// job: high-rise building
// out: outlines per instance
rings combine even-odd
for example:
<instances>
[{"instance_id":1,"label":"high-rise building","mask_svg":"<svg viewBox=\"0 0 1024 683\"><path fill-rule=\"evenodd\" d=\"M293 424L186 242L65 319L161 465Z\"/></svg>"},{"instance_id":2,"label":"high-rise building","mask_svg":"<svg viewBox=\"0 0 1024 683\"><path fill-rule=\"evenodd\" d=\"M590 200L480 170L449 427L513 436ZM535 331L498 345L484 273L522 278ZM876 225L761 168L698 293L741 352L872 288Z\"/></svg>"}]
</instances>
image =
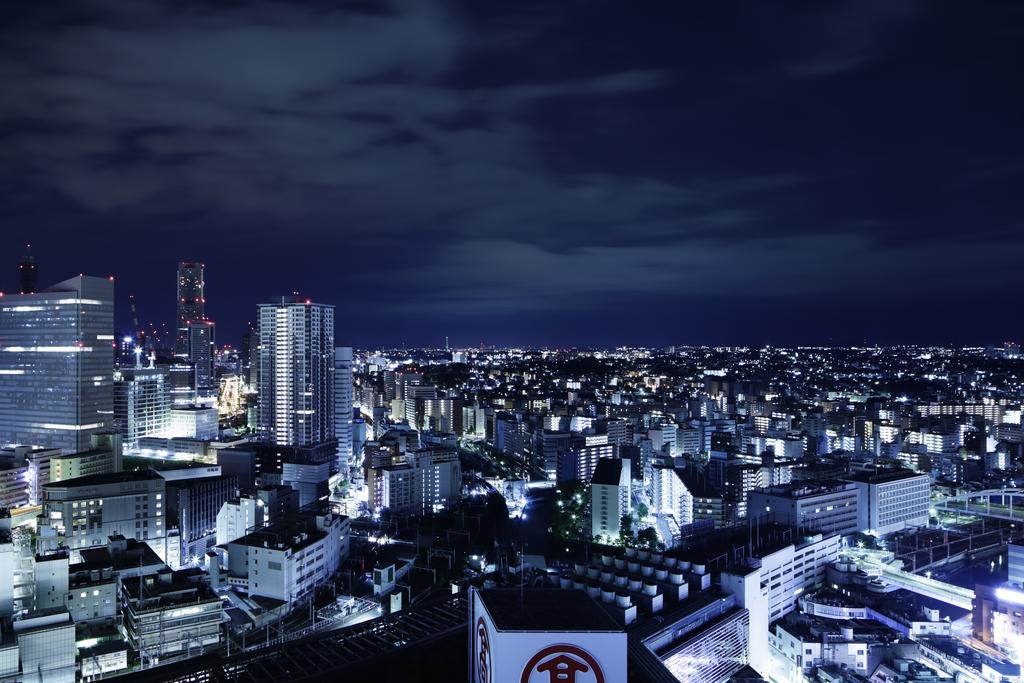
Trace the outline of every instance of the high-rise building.
<instances>
[{"instance_id":1,"label":"high-rise building","mask_svg":"<svg viewBox=\"0 0 1024 683\"><path fill-rule=\"evenodd\" d=\"M110 427L113 417L113 394L112 390L114 355L113 315L114 284L111 279L80 276L59 283L41 292L3 297L0 301L0 379L0 445L19 444L58 448L72 452L89 449L91 433Z\"/></svg>"},{"instance_id":2,"label":"high-rise building","mask_svg":"<svg viewBox=\"0 0 1024 683\"><path fill-rule=\"evenodd\" d=\"M311 445L335 439L334 418L335 414L334 393L334 307L295 297L281 297L269 303L259 305L259 400L257 432L262 439L281 445Z\"/></svg>"},{"instance_id":3,"label":"high-rise building","mask_svg":"<svg viewBox=\"0 0 1024 683\"><path fill-rule=\"evenodd\" d=\"M193 262L182 262L178 264L177 279L177 333L175 347L175 356L184 359L188 357L189 345L189 322L205 320L204 275L205 266L201 263Z\"/></svg>"},{"instance_id":4,"label":"high-rise building","mask_svg":"<svg viewBox=\"0 0 1024 683\"><path fill-rule=\"evenodd\" d=\"M166 369L153 367L124 369L116 373L114 384L114 426L124 436L124 444L134 448L143 437L167 437L171 408L170 379Z\"/></svg>"},{"instance_id":5,"label":"high-rise building","mask_svg":"<svg viewBox=\"0 0 1024 683\"><path fill-rule=\"evenodd\" d=\"M19 272L20 294L31 294L36 292L38 281L38 275L35 258L31 253L31 244L25 246L27 250L19 264Z\"/></svg>"},{"instance_id":6,"label":"high-rise building","mask_svg":"<svg viewBox=\"0 0 1024 683\"><path fill-rule=\"evenodd\" d=\"M214 368L215 344L215 326L213 322L208 320L193 320L188 323L188 359L191 370L190 384L195 404L214 405L217 397L217 383Z\"/></svg>"},{"instance_id":7,"label":"high-rise building","mask_svg":"<svg viewBox=\"0 0 1024 683\"><path fill-rule=\"evenodd\" d=\"M257 384L257 375L259 362L258 358L259 336L255 325L249 323L242 337L239 354L240 368L240 373L246 385L254 388Z\"/></svg>"},{"instance_id":8,"label":"high-rise building","mask_svg":"<svg viewBox=\"0 0 1024 683\"><path fill-rule=\"evenodd\" d=\"M338 471L345 478L349 478L348 472L352 461L353 383L352 371L353 355L351 347L336 347L334 358L334 373L335 438L337 439Z\"/></svg>"},{"instance_id":9,"label":"high-rise building","mask_svg":"<svg viewBox=\"0 0 1024 683\"><path fill-rule=\"evenodd\" d=\"M595 537L601 537L610 543L619 540L621 518L630 513L631 488L630 463L629 459L603 458L596 465L591 481L592 521L592 532Z\"/></svg>"}]
</instances>

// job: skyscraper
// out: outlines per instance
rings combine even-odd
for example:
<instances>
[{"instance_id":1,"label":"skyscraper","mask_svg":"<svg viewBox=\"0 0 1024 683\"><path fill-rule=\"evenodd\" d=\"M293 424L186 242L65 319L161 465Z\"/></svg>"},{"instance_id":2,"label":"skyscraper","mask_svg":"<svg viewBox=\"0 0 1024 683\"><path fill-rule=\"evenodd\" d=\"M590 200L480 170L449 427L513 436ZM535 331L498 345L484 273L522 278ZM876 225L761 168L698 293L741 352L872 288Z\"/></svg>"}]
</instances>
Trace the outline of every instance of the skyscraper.
<instances>
[{"instance_id":1,"label":"skyscraper","mask_svg":"<svg viewBox=\"0 0 1024 683\"><path fill-rule=\"evenodd\" d=\"M191 376L190 387L193 393L194 401L198 404L211 405L215 404L217 396L217 384L214 370L215 326L213 322L208 320L193 320L188 323L188 357L191 368Z\"/></svg>"},{"instance_id":2,"label":"skyscraper","mask_svg":"<svg viewBox=\"0 0 1024 683\"><path fill-rule=\"evenodd\" d=\"M334 376L335 436L338 442L337 449L338 471L344 478L348 478L348 471L352 458L353 393L353 380L352 373L353 351L351 347L336 347L334 358Z\"/></svg>"},{"instance_id":3,"label":"skyscraper","mask_svg":"<svg viewBox=\"0 0 1024 683\"><path fill-rule=\"evenodd\" d=\"M38 281L38 274L35 259L31 254L31 244L26 245L26 252L19 264L19 274L20 290L21 294L30 294L36 292Z\"/></svg>"},{"instance_id":4,"label":"skyscraper","mask_svg":"<svg viewBox=\"0 0 1024 683\"><path fill-rule=\"evenodd\" d=\"M282 297L258 306L259 330L258 414L257 431L261 438L276 444L303 446L331 441L335 438L334 423L334 307L295 297Z\"/></svg>"},{"instance_id":5,"label":"skyscraper","mask_svg":"<svg viewBox=\"0 0 1024 683\"><path fill-rule=\"evenodd\" d=\"M205 320L204 275L205 264L195 262L182 262L178 264L177 281L177 332L175 348L175 356L182 358L187 358L189 349L188 322Z\"/></svg>"},{"instance_id":6,"label":"skyscraper","mask_svg":"<svg viewBox=\"0 0 1024 683\"><path fill-rule=\"evenodd\" d=\"M113 396L112 389L114 358L113 312L114 286L112 279L80 276L59 283L41 292L0 297L0 444L16 443L62 449L69 453L90 448L92 434L110 426L113 416Z\"/></svg>"}]
</instances>

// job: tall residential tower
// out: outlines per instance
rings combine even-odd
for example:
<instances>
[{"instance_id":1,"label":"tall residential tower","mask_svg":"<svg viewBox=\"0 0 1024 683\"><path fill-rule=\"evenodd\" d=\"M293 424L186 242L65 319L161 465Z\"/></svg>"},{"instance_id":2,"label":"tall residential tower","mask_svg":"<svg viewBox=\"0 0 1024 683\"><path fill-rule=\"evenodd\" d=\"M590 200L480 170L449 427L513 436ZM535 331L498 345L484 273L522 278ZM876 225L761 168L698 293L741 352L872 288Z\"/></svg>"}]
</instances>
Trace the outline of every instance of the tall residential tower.
<instances>
[{"instance_id":1,"label":"tall residential tower","mask_svg":"<svg viewBox=\"0 0 1024 683\"><path fill-rule=\"evenodd\" d=\"M257 431L262 439L276 444L302 446L322 443L335 439L334 368L334 307L297 297L281 297L258 307L259 351L259 394Z\"/></svg>"},{"instance_id":2,"label":"tall residential tower","mask_svg":"<svg viewBox=\"0 0 1024 683\"><path fill-rule=\"evenodd\" d=\"M353 401L353 351L351 347L336 347L334 358L334 377L335 435L338 442L337 447L338 471L343 477L348 478L348 472L352 457Z\"/></svg>"}]
</instances>

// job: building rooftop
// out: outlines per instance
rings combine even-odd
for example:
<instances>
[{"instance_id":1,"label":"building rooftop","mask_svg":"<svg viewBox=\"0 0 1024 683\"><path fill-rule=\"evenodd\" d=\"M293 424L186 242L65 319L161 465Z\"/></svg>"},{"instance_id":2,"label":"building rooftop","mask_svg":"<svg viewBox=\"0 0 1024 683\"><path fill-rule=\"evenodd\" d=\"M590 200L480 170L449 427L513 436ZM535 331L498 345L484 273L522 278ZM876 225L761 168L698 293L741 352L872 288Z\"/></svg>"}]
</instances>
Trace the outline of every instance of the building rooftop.
<instances>
[{"instance_id":1,"label":"building rooftop","mask_svg":"<svg viewBox=\"0 0 1024 683\"><path fill-rule=\"evenodd\" d=\"M43 485L44 489L54 489L91 486L158 480L163 479L153 470L135 470L129 471L95 474L57 482L50 482Z\"/></svg>"},{"instance_id":2,"label":"building rooftop","mask_svg":"<svg viewBox=\"0 0 1024 683\"><path fill-rule=\"evenodd\" d=\"M821 479L823 480L795 481L790 483L767 487L757 490L758 493L788 498L795 498L818 495L846 490L851 490L855 488L852 482L833 479Z\"/></svg>"},{"instance_id":3,"label":"building rooftop","mask_svg":"<svg viewBox=\"0 0 1024 683\"><path fill-rule=\"evenodd\" d=\"M850 481L872 484L879 484L928 475L926 475L907 469L892 469L878 472L870 471L853 474L846 478Z\"/></svg>"},{"instance_id":4,"label":"building rooftop","mask_svg":"<svg viewBox=\"0 0 1024 683\"><path fill-rule=\"evenodd\" d=\"M501 631L569 631L592 632L621 632L621 627L597 603L582 590L542 589L487 589L480 592L480 596L497 629Z\"/></svg>"},{"instance_id":5,"label":"building rooftop","mask_svg":"<svg viewBox=\"0 0 1024 683\"><path fill-rule=\"evenodd\" d=\"M622 465L622 461L616 458L601 458L598 461L591 479L591 484L598 485L618 485L620 481L620 477Z\"/></svg>"}]
</instances>

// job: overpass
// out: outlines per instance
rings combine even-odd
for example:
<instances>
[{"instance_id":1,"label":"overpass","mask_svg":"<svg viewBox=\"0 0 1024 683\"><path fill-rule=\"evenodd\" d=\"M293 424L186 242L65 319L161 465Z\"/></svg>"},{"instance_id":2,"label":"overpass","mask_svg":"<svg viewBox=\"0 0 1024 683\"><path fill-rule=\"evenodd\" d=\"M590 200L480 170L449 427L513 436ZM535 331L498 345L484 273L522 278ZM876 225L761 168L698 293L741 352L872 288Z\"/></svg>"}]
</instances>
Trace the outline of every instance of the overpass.
<instances>
[{"instance_id":1,"label":"overpass","mask_svg":"<svg viewBox=\"0 0 1024 683\"><path fill-rule=\"evenodd\" d=\"M841 553L845 558L855 563L859 569L871 576L876 576L886 582L963 609L972 609L975 596L975 591L902 570L902 561L894 560L892 552L860 548L846 548Z\"/></svg>"},{"instance_id":2,"label":"overpass","mask_svg":"<svg viewBox=\"0 0 1024 683\"><path fill-rule=\"evenodd\" d=\"M1024 488L1003 488L1001 489L989 489L961 494L947 498L933 506L936 511L986 517L1004 520L1024 522Z\"/></svg>"}]
</instances>

